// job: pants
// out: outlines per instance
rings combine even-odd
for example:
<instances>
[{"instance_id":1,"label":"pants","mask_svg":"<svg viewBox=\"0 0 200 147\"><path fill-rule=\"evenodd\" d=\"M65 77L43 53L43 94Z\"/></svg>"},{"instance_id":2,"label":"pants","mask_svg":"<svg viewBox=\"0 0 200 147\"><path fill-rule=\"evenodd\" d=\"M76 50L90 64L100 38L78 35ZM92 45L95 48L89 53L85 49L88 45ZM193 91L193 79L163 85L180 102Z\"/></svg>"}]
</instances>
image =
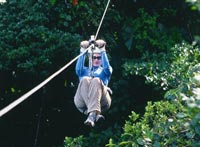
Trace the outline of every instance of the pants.
<instances>
[{"instance_id":1,"label":"pants","mask_svg":"<svg viewBox=\"0 0 200 147\"><path fill-rule=\"evenodd\" d=\"M101 113L101 112L109 109L111 105L111 98L109 93L107 89L108 87L104 85L100 79L99 78L83 77L80 82L77 89L74 99L74 102L78 110L82 113L87 114L93 111L97 111Z\"/></svg>"}]
</instances>

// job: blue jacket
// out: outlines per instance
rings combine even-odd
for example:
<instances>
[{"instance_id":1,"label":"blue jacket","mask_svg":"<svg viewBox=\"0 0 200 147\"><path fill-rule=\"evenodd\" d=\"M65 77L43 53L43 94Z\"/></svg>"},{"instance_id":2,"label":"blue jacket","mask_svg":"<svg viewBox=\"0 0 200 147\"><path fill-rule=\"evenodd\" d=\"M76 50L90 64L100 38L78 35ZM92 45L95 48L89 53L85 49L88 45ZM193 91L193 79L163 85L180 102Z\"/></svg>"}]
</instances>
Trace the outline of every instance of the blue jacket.
<instances>
[{"instance_id":1,"label":"blue jacket","mask_svg":"<svg viewBox=\"0 0 200 147\"><path fill-rule=\"evenodd\" d=\"M94 73L94 77L99 77L106 86L108 85L111 75L113 70L109 63L109 61L105 51L102 51L101 54L102 60L101 58L102 62L102 65L97 67L95 67L93 66ZM90 69L84 65L85 63L85 61L86 53L79 57L78 61L77 59L76 68L76 73L79 78L80 81L84 76L89 76L89 72L90 73L92 69Z\"/></svg>"}]
</instances>

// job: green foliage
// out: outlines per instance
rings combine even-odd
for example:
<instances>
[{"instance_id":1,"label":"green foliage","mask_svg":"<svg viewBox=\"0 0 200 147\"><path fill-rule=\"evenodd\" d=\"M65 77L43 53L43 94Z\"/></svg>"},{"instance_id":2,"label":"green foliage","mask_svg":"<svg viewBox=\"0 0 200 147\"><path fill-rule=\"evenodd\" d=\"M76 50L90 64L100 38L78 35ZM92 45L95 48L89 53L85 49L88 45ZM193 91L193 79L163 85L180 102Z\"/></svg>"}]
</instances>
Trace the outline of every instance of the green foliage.
<instances>
[{"instance_id":1,"label":"green foliage","mask_svg":"<svg viewBox=\"0 0 200 147\"><path fill-rule=\"evenodd\" d=\"M186 43L176 45L170 49L167 53L151 54L147 52L143 56L143 61L139 60L130 60L126 62L123 66L125 70L125 75L129 74L132 75L140 75L145 76L146 79L148 83L153 83L159 87L163 88L165 90L176 87L185 81L183 80L188 78L188 74L187 73L188 69L196 64L200 61L199 54L199 50L197 46L195 47Z\"/></svg>"},{"instance_id":2,"label":"green foliage","mask_svg":"<svg viewBox=\"0 0 200 147\"><path fill-rule=\"evenodd\" d=\"M171 7L172 5L166 3L163 1L159 3L155 3L154 2L155 6L151 6L156 9L160 3L166 4L164 8L161 4L159 10L150 11L146 8L142 8L135 10L134 18L128 18L125 22L123 28L122 37L124 41L125 46L129 51L124 61L125 62L123 66L125 70L124 73L125 76L139 75L145 77L148 83L153 83L157 86L158 90L160 87L164 90L170 89L175 87L181 83L180 79L182 75L183 77L188 76L184 74L188 68L199 62L198 55L198 49L192 45L188 45L187 43L179 43L182 42L186 42L182 40L188 40L192 41L190 35L194 35L196 34L195 41L198 45L198 36L195 32L199 32L199 28L196 27L199 21L198 15L194 12L193 14L187 9L180 9L175 7ZM174 19L176 19L183 16L184 18L182 23L178 22ZM185 32L185 25L182 24L185 23L189 28L190 32ZM193 20L190 19L190 15L194 15ZM174 1L174 6L179 3L176 1ZM193 28L194 30L190 29Z\"/></svg>"},{"instance_id":3,"label":"green foliage","mask_svg":"<svg viewBox=\"0 0 200 147\"><path fill-rule=\"evenodd\" d=\"M65 12L66 8L65 5L60 5L57 3L53 6L49 3L41 0L37 1L33 1L25 0L21 1L9 0L4 4L0 6L0 74L0 93L1 101L0 105L1 109L12 102L26 92L38 84L43 80L58 70L77 55L79 54L79 44L82 37L77 33L72 33L61 28L60 26L64 21L57 16L58 13L65 13L69 17L71 16ZM67 72L67 74L61 75L59 77L56 81L56 87L54 82L43 88L42 92L38 91L36 95L33 95L32 103L26 103L21 107L20 111L14 110L8 118L10 122L14 122L11 128L7 122L8 121L1 121L1 129L2 131L0 139L5 137L4 141L0 140L0 146L20 146L18 136L24 137L23 144L22 146L30 146L30 141L27 134L23 136L23 131L21 131L19 136L14 133L19 131L17 126L23 126L22 123L27 125L20 130L25 130L30 127L34 129L30 133L31 135L35 134L35 128L38 118L38 114L40 107L41 99L47 98L48 99L45 103L46 111L44 116L44 120L51 119L46 123L47 128L53 128L54 124L54 121L58 121L55 116L58 116L68 108L66 105L71 101L71 97L73 91L70 86L71 81L76 77L72 65L72 70ZM7 141L10 139L4 136L12 129L12 134L17 137L13 138L13 142ZM47 143L51 144L56 141L50 138ZM54 133L60 129L58 124ZM49 138L50 134L51 133L46 133L46 127L44 131ZM70 30L70 26L68 26L67 30ZM67 83L64 88L64 82ZM54 120L50 118L54 116ZM62 122L66 121L62 118ZM54 106L50 101L53 101ZM61 134L56 135L61 137ZM44 126L41 127L43 130Z\"/></svg>"},{"instance_id":4,"label":"green foliage","mask_svg":"<svg viewBox=\"0 0 200 147\"><path fill-rule=\"evenodd\" d=\"M156 144L159 144L160 146L178 144L186 143L187 142L183 142L186 136L187 135L181 135L183 131L184 131L188 128L183 125L184 121L180 120L177 121L177 115L178 113L183 111L181 108L179 103L170 104L169 102L165 102L160 101L162 102L157 102L153 104L149 102L146 108L146 111L143 117L139 122L135 122L135 120L131 118L137 114L133 113L130 116L130 120L126 122L125 126L124 127L124 132L121 137L121 141L119 142L119 146L156 146ZM180 139L176 140L178 136Z\"/></svg>"},{"instance_id":5,"label":"green foliage","mask_svg":"<svg viewBox=\"0 0 200 147\"><path fill-rule=\"evenodd\" d=\"M5 73L4 78L5 80L10 81L8 80L16 81L15 87L18 89L22 89L25 87L20 87L17 83L19 80L23 86L22 78L31 76L33 78L27 79L30 83L38 82L34 79L43 79L57 70L63 65L67 62L79 52L78 48L80 40L80 35L74 33L66 32L58 27L55 27L55 20L58 24L63 22L59 20L52 19L53 10L49 4L42 1L39 1L36 3L25 1L19 3L11 0L4 4L0 10L1 11L0 16L1 21L0 26L0 41L1 39L0 48L1 53L0 58L0 69L2 73ZM21 6L26 4L31 7L28 9ZM10 87L6 87L4 84L4 89L10 89ZM64 10L62 6L60 10ZM14 11L19 13L11 13ZM34 86L28 85L32 87Z\"/></svg>"},{"instance_id":6,"label":"green foliage","mask_svg":"<svg viewBox=\"0 0 200 147\"><path fill-rule=\"evenodd\" d=\"M194 38L198 46L199 37L199 14L190 11L184 1L176 0L172 1L160 0L148 2L144 0L137 1L135 0L118 0L111 3L99 34L99 38L104 38L107 42L107 49L108 53L112 53L112 63L114 70L110 85L114 92L113 97L113 106L109 112L110 119L106 120L105 124L97 129L93 129L85 131L83 136L77 133L83 132L82 121L80 121L73 104L73 97L75 89L71 88L70 83L76 83L76 77L73 67L44 88L42 94L38 92L34 98L11 113L1 124L0 146L5 146L5 141L11 146L30 146L30 140L28 134L22 134L31 128L35 128L38 118L38 112L40 105L37 100L45 97L45 112L42 117L40 129L39 139L41 146L50 146L58 140L60 140L66 132L70 132L69 136L80 136L74 138L70 137L66 137L65 142L65 146L104 146L109 142L108 146L142 146L147 145L162 146L165 144L178 144L182 142L189 146L190 141L185 142L184 137L194 143L199 134L199 119L198 110L199 104L198 97L195 97L195 101L184 101L184 105L176 101L177 97L192 98L192 84L183 84L191 74L187 72L188 68L199 62L199 53L197 48L191 45L185 44L174 45L186 40L192 42ZM36 1L32 0L7 0L5 4L0 4L0 81L1 107L5 106L26 91L32 88L42 80L53 73L63 65L79 53L79 44L81 39L89 39L90 35L95 34L105 7L107 1L94 0L90 2L86 0L80 0L76 6L72 6L72 0L50 0L46 1L40 0ZM121 136L120 141L121 125L130 113L131 109L138 109L142 113L148 99L156 91L151 91L152 87L146 86L144 82L144 76L148 83L154 83L155 88L167 90L171 88L177 88L167 92L166 96L174 103L164 101L153 103L149 102L146 108L146 112L142 118L134 112L129 117L124 128L125 132ZM15 137L11 143L9 137L5 138L11 134ZM159 95L154 101L160 98L163 91L159 90ZM188 103L190 109L183 108ZM24 137L22 145L18 142ZM30 138L35 135L33 130ZM182 84L182 89L176 87ZM179 94L185 90L185 95ZM120 68L123 63L124 68ZM10 126L8 122L13 122ZM121 75L124 72L125 77ZM65 116L69 115L70 119ZM186 130L191 127L190 131ZM197 88L194 92L198 92ZM191 121L187 120L191 117ZM20 129L20 136L18 133Z\"/></svg>"},{"instance_id":7,"label":"green foliage","mask_svg":"<svg viewBox=\"0 0 200 147\"><path fill-rule=\"evenodd\" d=\"M105 7L106 1L101 1L95 0L88 3L88 1L79 1L79 4L73 7L71 3L73 1L65 1L51 0L45 1L41 0L37 1L29 0L7 0L6 4L0 5L0 54L0 82L1 108L4 107L15 99L34 87L36 85L59 69L79 54L79 44L82 38L89 39L90 35L95 34L103 13ZM13 128L8 128L14 132L18 132L16 126L21 126L21 124L27 124L27 126L22 129L35 128L38 117L38 111L40 107L40 101L36 101L46 97L45 106L46 110L42 119L44 119L45 123L41 128L41 140L44 140L52 135L49 131L56 127L54 134L57 132L57 138L53 139L47 139L48 141L41 141L40 144L44 143L49 144L56 142L56 139L62 136L66 129L76 128L74 130L79 130L75 123L72 123L74 127L69 126L69 121L65 114L72 116L71 120L76 120L78 116L76 116L76 109L73 104L73 98L75 89L72 85L76 86L78 79L75 74L74 66L72 65L66 74L60 74L59 77L43 88L42 91L37 93L30 103L25 103L20 110L26 112L21 116L18 111L14 113L16 117L9 117L10 122L15 122L19 125L12 124ZM109 42L114 42L112 31L110 28L111 34L106 30L102 29L107 27L111 24L110 21L105 21L101 29L98 38L103 31L102 35L113 40ZM108 17L108 20L119 19L118 12L109 7L111 17ZM10 138L6 138L8 146L16 146L21 141L16 137L12 143L7 140ZM4 123L0 138L5 138L7 131L7 123ZM29 140L24 138L23 146L31 146L29 145L25 145ZM111 137L109 130L108 133L109 137L103 138L100 137L102 140ZM80 131L71 131L70 133L76 134ZM93 133L93 138L97 137L97 135ZM4 144L1 139L0 146ZM31 135L35 134L34 129ZM30 136L24 135L25 138ZM62 121L63 125L59 125ZM32 107L32 109L26 109ZM108 141L106 139L104 143Z\"/></svg>"},{"instance_id":8,"label":"green foliage","mask_svg":"<svg viewBox=\"0 0 200 147\"><path fill-rule=\"evenodd\" d=\"M5 51L9 51L13 49L14 49L13 53L17 52L19 47L21 52L22 51L26 52L30 54L33 52L32 56L33 55L37 53L35 52L39 50L39 51L38 55L42 54L43 55L40 51L49 49L50 48L54 49L54 50L66 47L65 48L70 51L74 51L71 48L76 46L69 46L72 45L77 45L77 43L69 42L72 41L77 41L78 37L77 34L72 35L56 28L51 28L52 24L51 20L51 16L49 16L45 13L45 9L46 11L50 11L49 13L51 13L50 9L49 5L43 2L39 2L34 4L31 8L25 11L24 9L20 8L18 8L20 12L15 14L11 15L8 13L5 14L1 13L1 40L2 40L1 44L1 48ZM9 9L17 9L18 3L10 2L7 7L9 6ZM24 56L24 53L17 53L19 54L23 54L20 56ZM9 35L7 35L7 32L9 32ZM27 48L31 48L28 51ZM44 12L40 11L44 10ZM29 15L26 14L28 13ZM65 45L67 44L68 46ZM12 57L12 52L11 55ZM9 53L8 56L10 55Z\"/></svg>"},{"instance_id":9,"label":"green foliage","mask_svg":"<svg viewBox=\"0 0 200 147\"><path fill-rule=\"evenodd\" d=\"M138 51L140 56L145 52L147 51L160 52L166 50L166 48L170 48L173 45L181 40L181 34L177 33L180 32L178 28L174 27L166 29L166 26L157 20L161 17L158 13L151 15L144 11L144 9L139 9L137 18L133 19L128 19L125 24L123 28L123 32L122 33L125 44L128 49L129 50L133 50L136 55Z\"/></svg>"},{"instance_id":10,"label":"green foliage","mask_svg":"<svg viewBox=\"0 0 200 147\"><path fill-rule=\"evenodd\" d=\"M115 139L117 139L120 135L121 132L119 126L115 125L112 127L110 127L104 130L99 130L101 131L95 130L93 130L93 131L88 134L90 135L86 136L81 135L79 136L74 138L70 137L66 137L64 143L65 144L64 147L86 147L90 146L101 147L105 145L111 137ZM113 133L114 132L116 133Z\"/></svg>"},{"instance_id":11,"label":"green foliage","mask_svg":"<svg viewBox=\"0 0 200 147\"><path fill-rule=\"evenodd\" d=\"M84 141L83 136L80 136L75 138L69 137L65 137L65 138L64 145L65 143L64 147L82 147L83 141L83 139Z\"/></svg>"},{"instance_id":12,"label":"green foliage","mask_svg":"<svg viewBox=\"0 0 200 147\"><path fill-rule=\"evenodd\" d=\"M191 10L200 10L200 1L198 0L186 0L186 2L190 3L191 7Z\"/></svg>"},{"instance_id":13,"label":"green foliage","mask_svg":"<svg viewBox=\"0 0 200 147\"><path fill-rule=\"evenodd\" d=\"M200 93L199 89L200 85L200 76L199 71L200 65L198 64L192 67L187 71L189 76L185 81L185 83L181 84L175 89L170 90L166 93L165 97L168 101L165 100L153 103L149 101L145 109L145 114L138 121L138 115L133 112L129 117L129 119L125 124L124 128L124 132L119 140L115 144L112 138L107 146L117 147L120 146L128 147L131 146L150 146L158 147L165 146L199 146L200 144L199 138L200 136L199 130L200 122L199 124L200 116L200 111L199 107L200 101L199 102Z\"/></svg>"}]
</instances>

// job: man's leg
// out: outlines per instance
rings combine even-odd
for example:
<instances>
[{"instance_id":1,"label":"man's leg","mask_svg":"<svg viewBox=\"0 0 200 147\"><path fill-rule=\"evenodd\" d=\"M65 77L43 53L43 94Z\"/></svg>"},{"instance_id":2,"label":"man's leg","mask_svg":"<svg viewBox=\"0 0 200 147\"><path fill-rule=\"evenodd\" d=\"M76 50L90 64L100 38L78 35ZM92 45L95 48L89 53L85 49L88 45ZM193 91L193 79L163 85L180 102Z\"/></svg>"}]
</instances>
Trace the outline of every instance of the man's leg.
<instances>
[{"instance_id":1,"label":"man's leg","mask_svg":"<svg viewBox=\"0 0 200 147\"><path fill-rule=\"evenodd\" d=\"M101 114L100 116L101 110L101 100L103 91L102 90L102 83L100 79L98 78L93 78L91 81L89 88L88 97L89 99L88 100L87 107L88 105L88 110L89 114L87 120L86 119L85 124L89 125L90 126L94 127L96 121L97 121L102 118L103 120L104 118Z\"/></svg>"},{"instance_id":2,"label":"man's leg","mask_svg":"<svg viewBox=\"0 0 200 147\"><path fill-rule=\"evenodd\" d=\"M102 112L105 111L106 111L110 108L111 104L111 100L112 102L110 95L110 93L108 91L108 87L103 85L102 83L102 85L103 89L102 87L103 92L101 100L101 108Z\"/></svg>"},{"instance_id":3,"label":"man's leg","mask_svg":"<svg viewBox=\"0 0 200 147\"><path fill-rule=\"evenodd\" d=\"M74 102L77 108L80 112L86 114L87 116L88 112L87 104L88 102L88 95L89 87L91 79L90 77L84 77L80 82L77 89L74 99Z\"/></svg>"},{"instance_id":4,"label":"man's leg","mask_svg":"<svg viewBox=\"0 0 200 147\"><path fill-rule=\"evenodd\" d=\"M102 112L100 111L105 111L109 109L111 105L111 99L110 95L108 91L108 87L103 85L102 81L98 78L93 78L91 81L89 89L88 98L89 98L88 103L88 112L96 111L100 113Z\"/></svg>"},{"instance_id":5,"label":"man's leg","mask_svg":"<svg viewBox=\"0 0 200 147\"><path fill-rule=\"evenodd\" d=\"M97 112L101 112L101 105L100 103L102 95L102 91L101 80L98 78L93 78L91 81L89 88L88 95L88 112L97 111Z\"/></svg>"}]
</instances>

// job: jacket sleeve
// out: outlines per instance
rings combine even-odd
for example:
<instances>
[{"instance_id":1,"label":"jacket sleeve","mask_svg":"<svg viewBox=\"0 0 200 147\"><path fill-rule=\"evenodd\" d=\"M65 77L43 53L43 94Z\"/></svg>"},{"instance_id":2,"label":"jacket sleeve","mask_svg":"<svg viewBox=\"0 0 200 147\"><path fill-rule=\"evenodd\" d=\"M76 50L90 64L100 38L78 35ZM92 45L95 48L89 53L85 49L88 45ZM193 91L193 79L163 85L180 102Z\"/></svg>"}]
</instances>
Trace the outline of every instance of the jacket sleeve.
<instances>
[{"instance_id":1,"label":"jacket sleeve","mask_svg":"<svg viewBox=\"0 0 200 147\"><path fill-rule=\"evenodd\" d=\"M101 51L102 61L102 66L104 71L107 76L110 76L111 75L113 70L111 66L110 65L107 55L105 51L103 51L102 53Z\"/></svg>"},{"instance_id":2,"label":"jacket sleeve","mask_svg":"<svg viewBox=\"0 0 200 147\"><path fill-rule=\"evenodd\" d=\"M85 58L86 54L82 54L84 55L81 55L78 59L76 63L76 67L75 68L77 76L80 76L78 77L82 76L85 62Z\"/></svg>"}]
</instances>

